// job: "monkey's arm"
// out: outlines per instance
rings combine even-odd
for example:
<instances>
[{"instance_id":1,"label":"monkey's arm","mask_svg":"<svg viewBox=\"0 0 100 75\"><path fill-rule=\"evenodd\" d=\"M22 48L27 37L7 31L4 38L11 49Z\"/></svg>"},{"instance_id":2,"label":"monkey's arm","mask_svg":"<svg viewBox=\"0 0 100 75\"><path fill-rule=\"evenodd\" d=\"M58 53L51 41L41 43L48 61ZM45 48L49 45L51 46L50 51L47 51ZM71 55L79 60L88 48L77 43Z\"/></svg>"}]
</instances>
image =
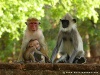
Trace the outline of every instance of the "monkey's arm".
<instances>
[{"instance_id":1,"label":"monkey's arm","mask_svg":"<svg viewBox=\"0 0 100 75\"><path fill-rule=\"evenodd\" d=\"M73 50L71 57L69 59L69 63L73 63L73 61L78 54L80 50L78 49L79 43L79 42L82 40L78 38L80 38L80 34L79 34L77 29L73 29L71 33L72 40L72 44L74 48L74 52Z\"/></svg>"},{"instance_id":2,"label":"monkey's arm","mask_svg":"<svg viewBox=\"0 0 100 75\"><path fill-rule=\"evenodd\" d=\"M49 60L53 63L55 59L57 54L62 41L62 37L63 33L61 31L58 36L57 43L56 42L56 47L54 49L52 53L51 60Z\"/></svg>"},{"instance_id":3,"label":"monkey's arm","mask_svg":"<svg viewBox=\"0 0 100 75\"><path fill-rule=\"evenodd\" d=\"M29 56L31 58L32 62L36 62L34 57L32 53L30 53Z\"/></svg>"},{"instance_id":4,"label":"monkey's arm","mask_svg":"<svg viewBox=\"0 0 100 75\"><path fill-rule=\"evenodd\" d=\"M28 52L32 53L33 52L39 55L40 57L41 55L42 60L40 61L43 62L49 61L49 58L45 55L46 54L42 52L41 53L42 49L41 47L40 50L38 50L34 47L33 47L27 51L28 54ZM34 59L32 57L31 55L31 59ZM36 56L37 59L38 57L39 56ZM34 57L34 58L35 58L35 57Z\"/></svg>"},{"instance_id":5,"label":"monkey's arm","mask_svg":"<svg viewBox=\"0 0 100 75\"><path fill-rule=\"evenodd\" d=\"M40 35L39 40L41 46L41 50L40 48L41 53L42 53L46 56L48 57L48 50L47 45L45 41L44 35L43 34L41 30L39 35L39 37Z\"/></svg>"},{"instance_id":6,"label":"monkey's arm","mask_svg":"<svg viewBox=\"0 0 100 75\"><path fill-rule=\"evenodd\" d=\"M28 40L25 34L22 41L21 49L19 54L17 62L18 61L22 61L24 59L22 57L23 53L26 49L27 43L29 42L29 38Z\"/></svg>"},{"instance_id":7,"label":"monkey's arm","mask_svg":"<svg viewBox=\"0 0 100 75\"><path fill-rule=\"evenodd\" d=\"M44 54L37 50L34 52L38 54L41 56L41 60L38 59L40 63L46 62L45 56L46 57Z\"/></svg>"},{"instance_id":8,"label":"monkey's arm","mask_svg":"<svg viewBox=\"0 0 100 75\"><path fill-rule=\"evenodd\" d=\"M30 58L34 63L33 58L34 60L33 56L35 49L34 47L27 47L27 48L22 54L23 58L25 62L28 61L30 61Z\"/></svg>"}]
</instances>

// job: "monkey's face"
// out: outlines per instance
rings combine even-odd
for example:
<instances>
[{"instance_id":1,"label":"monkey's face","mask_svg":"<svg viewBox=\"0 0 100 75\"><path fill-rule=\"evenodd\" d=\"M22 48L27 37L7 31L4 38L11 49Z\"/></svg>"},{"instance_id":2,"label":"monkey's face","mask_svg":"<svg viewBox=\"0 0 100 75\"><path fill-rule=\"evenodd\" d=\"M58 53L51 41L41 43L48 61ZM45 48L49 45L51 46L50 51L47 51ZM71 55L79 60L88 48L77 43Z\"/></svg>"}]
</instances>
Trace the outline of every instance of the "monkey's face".
<instances>
[{"instance_id":1,"label":"monkey's face","mask_svg":"<svg viewBox=\"0 0 100 75\"><path fill-rule=\"evenodd\" d=\"M34 46L35 46L37 50L40 50L40 44L38 40L35 40L34 42Z\"/></svg>"},{"instance_id":2,"label":"monkey's face","mask_svg":"<svg viewBox=\"0 0 100 75\"><path fill-rule=\"evenodd\" d=\"M65 32L70 30L75 26L76 20L74 19L73 18L70 14L67 13L61 20L60 18L61 28L60 26L61 31L64 31Z\"/></svg>"},{"instance_id":3,"label":"monkey's face","mask_svg":"<svg viewBox=\"0 0 100 75\"><path fill-rule=\"evenodd\" d=\"M37 30L40 23L37 21L31 20L27 22L26 23L26 24L29 30L32 31L36 31Z\"/></svg>"},{"instance_id":4,"label":"monkey's face","mask_svg":"<svg viewBox=\"0 0 100 75\"><path fill-rule=\"evenodd\" d=\"M67 28L69 25L69 20L60 20L62 24L63 29L64 28Z\"/></svg>"},{"instance_id":5,"label":"monkey's face","mask_svg":"<svg viewBox=\"0 0 100 75\"><path fill-rule=\"evenodd\" d=\"M28 25L29 29L33 31L36 31L38 28L38 22L36 22L32 21L34 22L29 22Z\"/></svg>"},{"instance_id":6,"label":"monkey's face","mask_svg":"<svg viewBox=\"0 0 100 75\"><path fill-rule=\"evenodd\" d=\"M38 50L40 50L40 44L38 40L33 40L29 42L28 47L33 47L37 49Z\"/></svg>"},{"instance_id":7,"label":"monkey's face","mask_svg":"<svg viewBox=\"0 0 100 75\"><path fill-rule=\"evenodd\" d=\"M74 25L76 21L75 19L69 20L64 19L60 19L61 25L61 27L60 27L62 31L64 31L65 32L70 30Z\"/></svg>"}]
</instances>

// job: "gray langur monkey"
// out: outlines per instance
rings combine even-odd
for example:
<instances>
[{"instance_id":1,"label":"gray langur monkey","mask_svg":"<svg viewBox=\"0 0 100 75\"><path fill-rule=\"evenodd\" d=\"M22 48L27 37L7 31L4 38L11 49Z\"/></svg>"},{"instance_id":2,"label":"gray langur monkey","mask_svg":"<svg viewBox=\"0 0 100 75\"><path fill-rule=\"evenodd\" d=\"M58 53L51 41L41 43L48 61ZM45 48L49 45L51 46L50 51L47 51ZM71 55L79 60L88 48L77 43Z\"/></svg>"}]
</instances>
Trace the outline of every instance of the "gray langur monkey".
<instances>
[{"instance_id":1,"label":"gray langur monkey","mask_svg":"<svg viewBox=\"0 0 100 75\"><path fill-rule=\"evenodd\" d=\"M58 60L55 62L60 62L61 60L65 60L65 62L70 63L84 63L85 62L84 53L83 46L83 42L81 37L77 29L76 24L76 20L74 19L73 18L70 14L67 13L62 20L61 18L60 21L60 31L59 32L57 41L56 46L53 51L52 54L51 58L51 62L54 63L55 61L55 59L57 59L57 55L60 55L60 57L58 57Z\"/></svg>"}]
</instances>

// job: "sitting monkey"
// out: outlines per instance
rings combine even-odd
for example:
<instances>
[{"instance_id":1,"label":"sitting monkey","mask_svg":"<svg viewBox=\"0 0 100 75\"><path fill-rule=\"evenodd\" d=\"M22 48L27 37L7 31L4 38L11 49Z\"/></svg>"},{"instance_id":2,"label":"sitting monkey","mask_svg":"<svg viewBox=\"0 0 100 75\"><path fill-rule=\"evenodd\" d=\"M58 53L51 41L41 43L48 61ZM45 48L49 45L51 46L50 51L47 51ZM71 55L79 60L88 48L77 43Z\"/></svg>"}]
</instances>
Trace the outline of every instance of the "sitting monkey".
<instances>
[{"instance_id":1,"label":"sitting monkey","mask_svg":"<svg viewBox=\"0 0 100 75\"><path fill-rule=\"evenodd\" d=\"M60 28L58 36L56 45L52 53L51 60L52 63L56 63L54 62L58 63L60 62L71 63L78 63L82 64L86 62L85 56L85 52L83 48L83 44L82 37L81 37L76 25L76 19L75 19L68 13L61 19L60 20Z\"/></svg>"},{"instance_id":2,"label":"sitting monkey","mask_svg":"<svg viewBox=\"0 0 100 75\"><path fill-rule=\"evenodd\" d=\"M38 40L36 38L35 40L31 39L28 44L25 51L23 53L23 58L25 62L45 62L45 57L40 51L41 47Z\"/></svg>"}]
</instances>

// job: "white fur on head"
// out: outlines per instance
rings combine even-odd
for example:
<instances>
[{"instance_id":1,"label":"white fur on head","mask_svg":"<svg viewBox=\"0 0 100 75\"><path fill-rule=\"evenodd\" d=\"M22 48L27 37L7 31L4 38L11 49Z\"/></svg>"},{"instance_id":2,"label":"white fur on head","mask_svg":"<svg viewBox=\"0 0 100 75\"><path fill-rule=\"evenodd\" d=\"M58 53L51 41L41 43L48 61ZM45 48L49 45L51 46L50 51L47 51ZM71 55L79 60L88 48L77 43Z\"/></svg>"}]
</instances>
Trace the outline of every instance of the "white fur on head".
<instances>
[{"instance_id":1,"label":"white fur on head","mask_svg":"<svg viewBox=\"0 0 100 75\"><path fill-rule=\"evenodd\" d=\"M70 14L67 13L62 19L65 20L69 20L69 26L67 28L63 28L62 25L61 21L60 24L60 30L64 32L69 31L72 29L75 29L76 28L76 24L74 23L73 18Z\"/></svg>"}]
</instances>

